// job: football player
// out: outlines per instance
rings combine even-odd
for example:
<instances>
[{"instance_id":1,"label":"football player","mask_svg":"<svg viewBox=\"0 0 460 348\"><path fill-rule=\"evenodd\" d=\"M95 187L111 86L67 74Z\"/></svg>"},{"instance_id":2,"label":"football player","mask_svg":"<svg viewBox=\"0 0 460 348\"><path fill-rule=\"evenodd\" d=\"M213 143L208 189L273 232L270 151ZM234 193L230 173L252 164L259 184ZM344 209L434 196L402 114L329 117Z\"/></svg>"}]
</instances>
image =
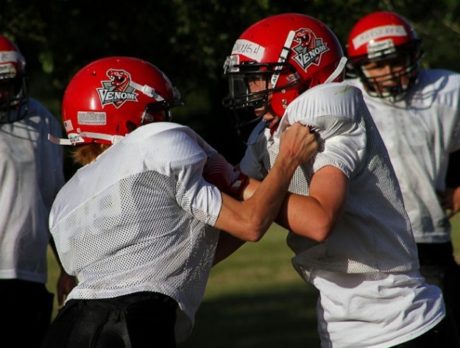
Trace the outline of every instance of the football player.
<instances>
[{"instance_id":1,"label":"football player","mask_svg":"<svg viewBox=\"0 0 460 348\"><path fill-rule=\"evenodd\" d=\"M422 57L421 41L413 27L407 19L397 13L384 11L370 13L358 21L351 30L348 38L347 51L353 70L357 77L346 81L363 91L364 98L375 123L383 138L402 191L405 207L408 213L417 245L422 274L429 282L439 285L443 291L448 314L452 313L458 331L460 327L460 269L454 258L449 217L456 213L460 207L460 197L459 178L452 180L452 173L448 177L449 189L446 191L445 178L449 160L449 154L460 149L460 73L441 69L424 69L419 65ZM450 167L453 171L460 163L455 163L456 156L451 159Z\"/></svg>"},{"instance_id":2,"label":"football player","mask_svg":"<svg viewBox=\"0 0 460 348\"><path fill-rule=\"evenodd\" d=\"M65 271L77 277L79 283L69 294L65 305L53 323L44 347L173 347L189 335L193 325L195 313L202 299L211 266L215 260L216 248L226 247L219 241L220 229L242 240L256 241L261 238L277 214L294 171L299 164L309 159L317 147L315 136L305 127L299 124L290 127L280 145L280 154L272 172L247 201L239 201L224 193L203 178L219 182L224 191L244 196L245 190L252 190L255 183L242 176L197 134L188 127L170 122L171 108L180 104L179 94L162 71L149 62L134 57L108 57L97 60L82 68L72 79L66 89L62 106L62 116L68 139L51 138L55 143L75 145L74 158L83 165L59 192L51 210L50 229Z\"/></svg>"},{"instance_id":3,"label":"football player","mask_svg":"<svg viewBox=\"0 0 460 348\"><path fill-rule=\"evenodd\" d=\"M317 309L318 329L322 347L387 347L410 342L418 347L442 344L437 333L446 329L445 312L442 296L439 288L426 282L419 273L416 247L397 181L384 145L367 109L359 89L339 82L343 80L345 60L342 49L334 33L321 21L303 14L288 13L268 17L257 22L244 31L236 41L224 67L229 83L229 94L223 103L233 110L250 109L261 121L254 129L248 140L247 150L240 164L243 173L260 180L272 171L279 151L278 138L291 123L300 122L310 127L319 136L320 150L311 161L300 166L295 173L289 188L292 193L283 205L278 222L290 230L287 242L294 252L293 265L303 279L319 290Z\"/></svg>"},{"instance_id":4,"label":"football player","mask_svg":"<svg viewBox=\"0 0 460 348\"><path fill-rule=\"evenodd\" d=\"M46 289L47 275L47 253L50 237L48 226L49 210L56 194L64 183L62 151L48 141L47 136L50 131L57 133L61 132L61 124L38 100L30 96L27 86L26 62L24 57L16 44L4 35L0 35L0 199L1 203L0 218L0 294L2 313L2 341L18 347L39 347L51 320L53 301L53 294ZM72 278L62 273L57 286L58 297L64 296L73 284Z\"/></svg>"}]
</instances>

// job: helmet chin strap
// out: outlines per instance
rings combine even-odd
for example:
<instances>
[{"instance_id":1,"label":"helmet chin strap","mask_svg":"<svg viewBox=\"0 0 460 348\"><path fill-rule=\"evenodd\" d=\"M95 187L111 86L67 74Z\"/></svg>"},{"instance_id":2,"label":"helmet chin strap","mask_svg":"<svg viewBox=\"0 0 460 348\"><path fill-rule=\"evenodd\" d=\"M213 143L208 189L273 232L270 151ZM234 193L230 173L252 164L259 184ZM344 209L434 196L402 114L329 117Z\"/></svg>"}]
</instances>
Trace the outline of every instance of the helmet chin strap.
<instances>
[{"instance_id":1,"label":"helmet chin strap","mask_svg":"<svg viewBox=\"0 0 460 348\"><path fill-rule=\"evenodd\" d=\"M285 42L279 56L278 61L279 65L275 66L275 71L272 76L270 81L273 89L275 88L279 78L281 69L282 69L282 64L286 61L290 51L295 35L295 31L291 30L288 34L286 38Z\"/></svg>"},{"instance_id":2,"label":"helmet chin strap","mask_svg":"<svg viewBox=\"0 0 460 348\"><path fill-rule=\"evenodd\" d=\"M153 98L157 101L164 101L164 98L155 91L155 89L147 85L142 85L137 83L133 81L130 81L129 85L135 89L139 91L145 95L149 97Z\"/></svg>"},{"instance_id":3,"label":"helmet chin strap","mask_svg":"<svg viewBox=\"0 0 460 348\"><path fill-rule=\"evenodd\" d=\"M88 137L88 138L104 140L108 141L113 145L125 137L118 135L112 135L100 133L92 132L82 132L80 133L69 133L68 138L59 138L51 134L48 134L48 140L55 144L60 145L75 145L84 143L83 137Z\"/></svg>"},{"instance_id":4,"label":"helmet chin strap","mask_svg":"<svg viewBox=\"0 0 460 348\"><path fill-rule=\"evenodd\" d=\"M331 74L323 83L328 83L332 82L342 73L345 68L347 62L347 58L346 57L342 57L339 62L336 68Z\"/></svg>"}]
</instances>

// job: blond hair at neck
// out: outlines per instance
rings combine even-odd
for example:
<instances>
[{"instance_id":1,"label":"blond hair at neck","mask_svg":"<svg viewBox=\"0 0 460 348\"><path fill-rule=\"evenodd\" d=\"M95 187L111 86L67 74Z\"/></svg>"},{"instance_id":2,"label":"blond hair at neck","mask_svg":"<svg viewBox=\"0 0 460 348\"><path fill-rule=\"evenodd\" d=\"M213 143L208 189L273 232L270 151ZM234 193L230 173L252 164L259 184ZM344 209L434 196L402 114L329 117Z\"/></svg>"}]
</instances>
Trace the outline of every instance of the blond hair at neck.
<instances>
[{"instance_id":1,"label":"blond hair at neck","mask_svg":"<svg viewBox=\"0 0 460 348\"><path fill-rule=\"evenodd\" d=\"M72 154L73 159L77 164L84 165L88 164L95 160L101 153L112 145L107 144L91 143L77 146L74 150Z\"/></svg>"}]
</instances>

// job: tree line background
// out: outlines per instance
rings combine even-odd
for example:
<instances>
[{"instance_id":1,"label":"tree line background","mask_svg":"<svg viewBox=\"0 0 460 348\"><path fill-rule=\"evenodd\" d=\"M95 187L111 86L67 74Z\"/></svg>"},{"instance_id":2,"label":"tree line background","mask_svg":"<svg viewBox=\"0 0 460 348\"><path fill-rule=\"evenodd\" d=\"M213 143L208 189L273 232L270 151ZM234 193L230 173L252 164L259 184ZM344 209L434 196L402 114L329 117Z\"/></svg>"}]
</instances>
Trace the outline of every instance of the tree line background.
<instances>
[{"instance_id":1,"label":"tree line background","mask_svg":"<svg viewBox=\"0 0 460 348\"><path fill-rule=\"evenodd\" d=\"M325 22L345 45L349 30L357 20L367 13L378 10L391 10L402 14L412 22L423 41L424 56L423 65L460 71L460 2L456 0L387 0L383 1L363 0L179 0L122 1L120 6L111 1L82 0L0 0L0 31L15 41L26 58L31 94L45 104L56 116L60 117L60 102L65 88L73 74L86 64L98 58L113 55L135 56L152 62L165 72L182 93L185 105L175 111L175 120L190 126L201 134L207 141L235 163L240 159L244 146L233 129L230 116L220 103L226 92L226 83L222 75L222 66L234 43L243 30L256 21L269 15L287 12L297 12L311 15Z\"/></svg>"}]
</instances>

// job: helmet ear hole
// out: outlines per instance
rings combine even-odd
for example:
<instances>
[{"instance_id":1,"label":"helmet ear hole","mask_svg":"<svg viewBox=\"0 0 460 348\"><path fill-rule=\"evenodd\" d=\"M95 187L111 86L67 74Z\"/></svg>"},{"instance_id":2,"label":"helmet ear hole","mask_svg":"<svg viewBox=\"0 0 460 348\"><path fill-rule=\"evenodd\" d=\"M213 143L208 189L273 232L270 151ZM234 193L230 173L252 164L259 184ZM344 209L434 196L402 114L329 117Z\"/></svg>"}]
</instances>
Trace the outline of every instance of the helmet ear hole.
<instances>
[{"instance_id":1,"label":"helmet ear hole","mask_svg":"<svg viewBox=\"0 0 460 348\"><path fill-rule=\"evenodd\" d=\"M134 122L130 121L127 121L126 124L126 128L128 132L129 133L133 131L137 128L137 126Z\"/></svg>"}]
</instances>

